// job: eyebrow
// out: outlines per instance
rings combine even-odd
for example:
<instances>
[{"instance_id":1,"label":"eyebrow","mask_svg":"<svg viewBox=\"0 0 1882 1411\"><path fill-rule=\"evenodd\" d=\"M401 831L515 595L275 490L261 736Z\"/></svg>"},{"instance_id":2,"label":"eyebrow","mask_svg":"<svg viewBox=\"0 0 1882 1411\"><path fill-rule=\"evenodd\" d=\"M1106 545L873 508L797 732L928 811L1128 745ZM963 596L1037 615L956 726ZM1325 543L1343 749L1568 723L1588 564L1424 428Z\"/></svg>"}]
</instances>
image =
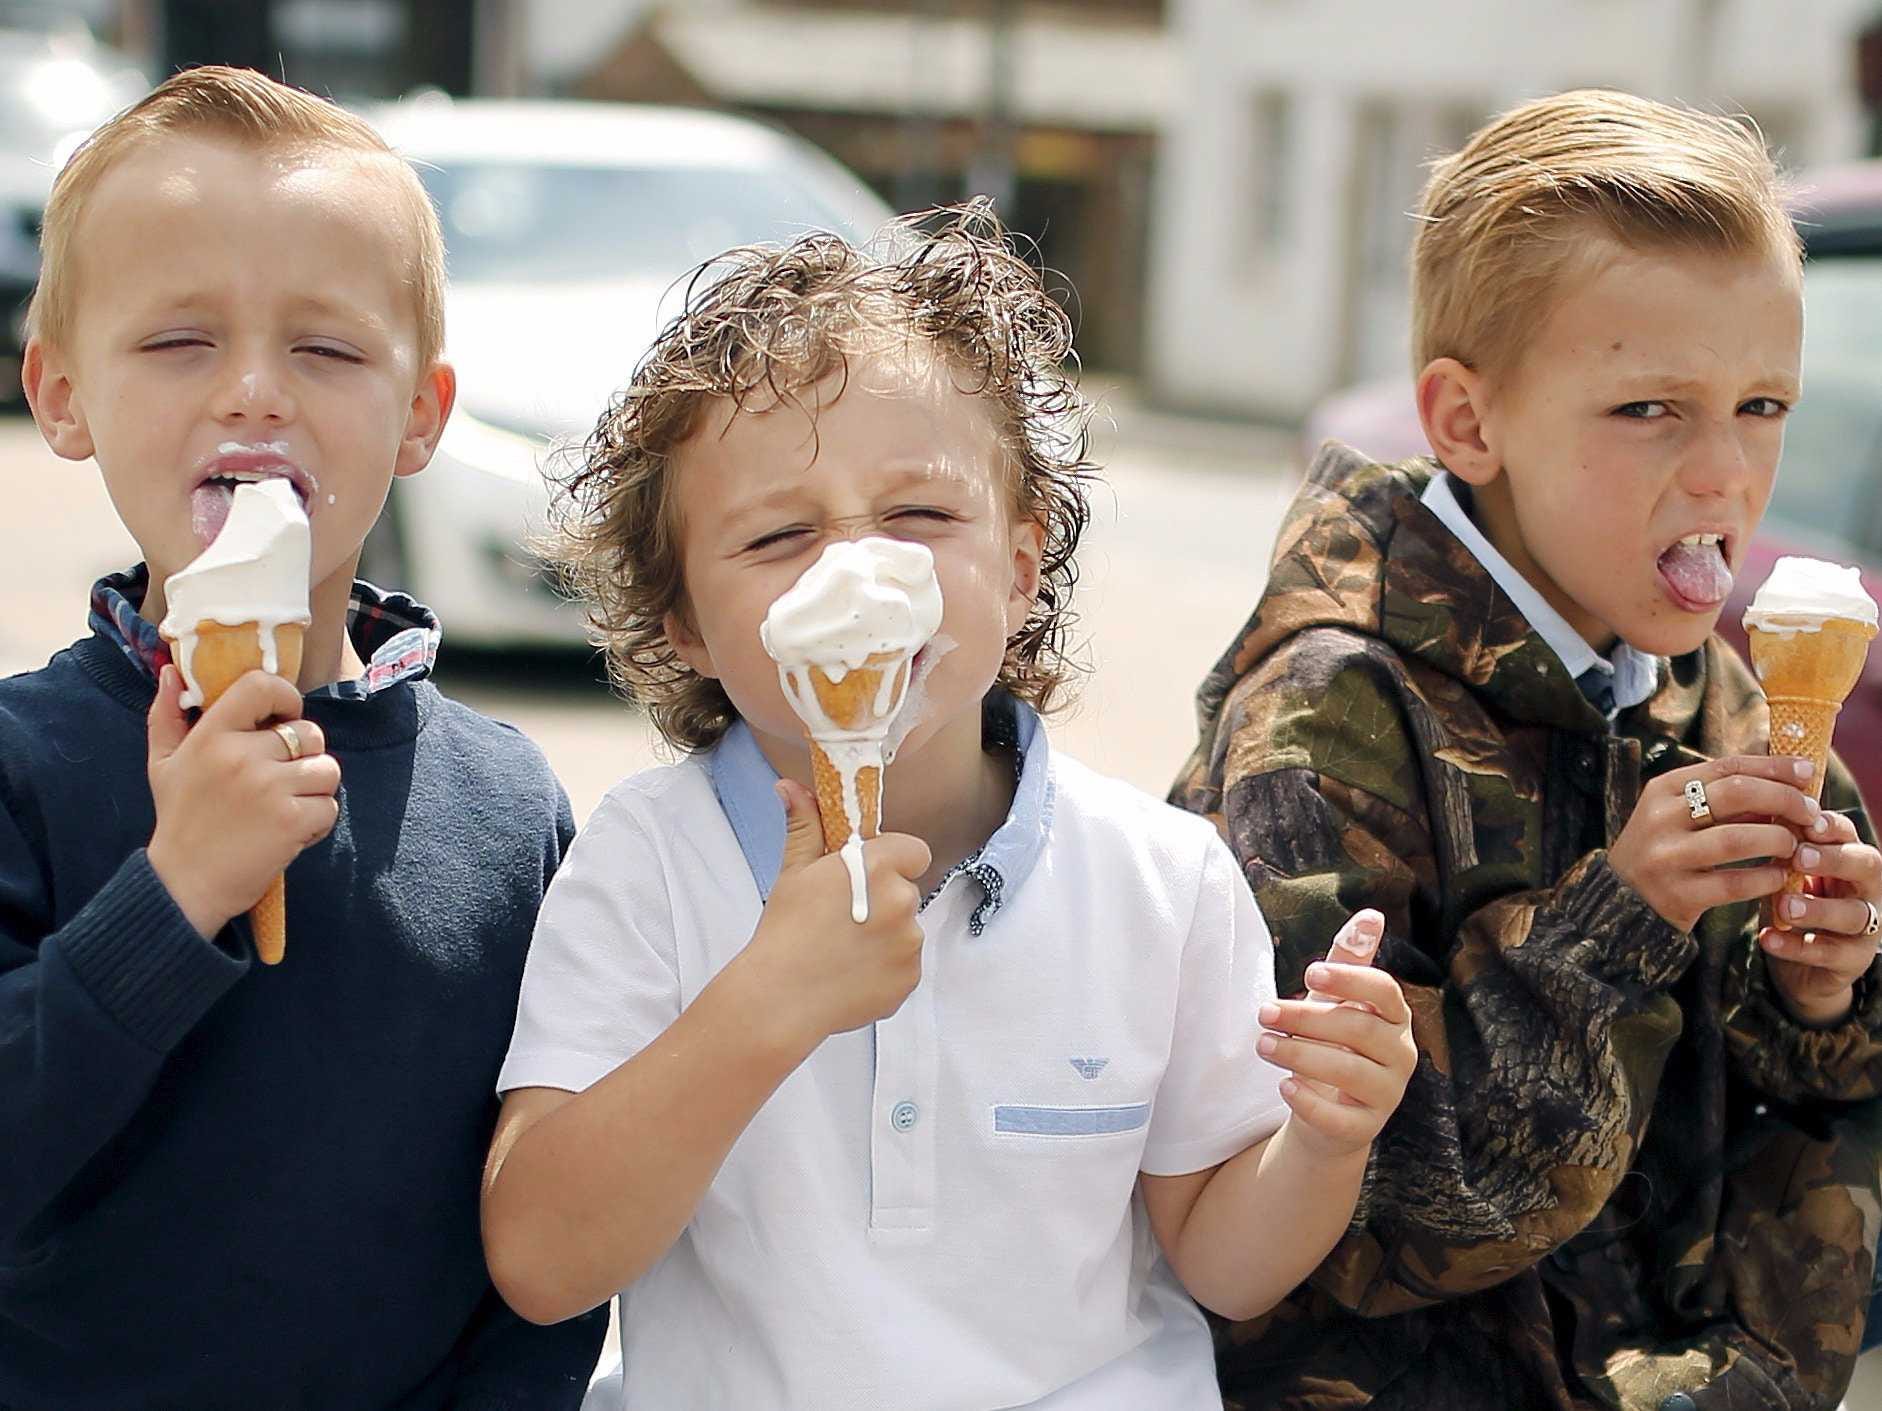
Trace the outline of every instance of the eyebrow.
<instances>
[{"instance_id":1,"label":"eyebrow","mask_svg":"<svg viewBox=\"0 0 1882 1411\"><path fill-rule=\"evenodd\" d=\"M1674 376L1656 376L1647 374L1636 377L1623 377L1620 384L1628 394L1637 394L1634 400L1643 400L1651 397L1684 395L1710 390L1703 380ZM1785 373L1766 372L1750 380L1751 387L1772 389L1794 399L1801 392L1797 377Z\"/></svg>"},{"instance_id":2,"label":"eyebrow","mask_svg":"<svg viewBox=\"0 0 1882 1411\"><path fill-rule=\"evenodd\" d=\"M963 471L945 462L934 460L916 462L891 460L887 467L885 481L879 488L880 494L891 495L904 492L911 486L941 484L965 488L969 478ZM805 497L806 491L794 484L774 488L751 500L742 503L734 500L719 521L728 534L737 535L748 521L789 510Z\"/></svg>"}]
</instances>

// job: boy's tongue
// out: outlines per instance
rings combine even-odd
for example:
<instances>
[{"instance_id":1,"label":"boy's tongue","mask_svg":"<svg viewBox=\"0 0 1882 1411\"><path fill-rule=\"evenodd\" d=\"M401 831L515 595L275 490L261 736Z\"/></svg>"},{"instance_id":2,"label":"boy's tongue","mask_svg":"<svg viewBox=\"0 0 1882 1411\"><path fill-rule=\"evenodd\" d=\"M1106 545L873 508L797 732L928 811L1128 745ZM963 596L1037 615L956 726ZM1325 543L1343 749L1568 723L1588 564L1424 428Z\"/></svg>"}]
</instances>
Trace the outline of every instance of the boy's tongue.
<instances>
[{"instance_id":1,"label":"boy's tongue","mask_svg":"<svg viewBox=\"0 0 1882 1411\"><path fill-rule=\"evenodd\" d=\"M233 499L234 484L225 480L211 480L199 485L191 494L191 526L198 543L205 548L216 539L227 519Z\"/></svg>"},{"instance_id":2,"label":"boy's tongue","mask_svg":"<svg viewBox=\"0 0 1882 1411\"><path fill-rule=\"evenodd\" d=\"M1662 574L1681 599L1696 607L1714 606L1723 602L1733 586L1733 577L1719 545L1676 543L1661 555L1658 565Z\"/></svg>"}]
</instances>

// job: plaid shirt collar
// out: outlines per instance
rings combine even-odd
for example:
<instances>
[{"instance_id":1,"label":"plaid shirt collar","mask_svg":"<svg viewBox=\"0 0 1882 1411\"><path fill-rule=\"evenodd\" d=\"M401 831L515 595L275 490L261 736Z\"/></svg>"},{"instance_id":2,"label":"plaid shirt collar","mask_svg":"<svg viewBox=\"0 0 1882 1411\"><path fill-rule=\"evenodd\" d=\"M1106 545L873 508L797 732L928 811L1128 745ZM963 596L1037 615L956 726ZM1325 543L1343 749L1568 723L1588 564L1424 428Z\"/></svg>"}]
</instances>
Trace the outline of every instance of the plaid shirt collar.
<instances>
[{"instance_id":1,"label":"plaid shirt collar","mask_svg":"<svg viewBox=\"0 0 1882 1411\"><path fill-rule=\"evenodd\" d=\"M307 693L308 699L365 699L402 682L424 679L433 669L442 631L436 615L407 595L385 592L362 580L355 580L349 606L348 633L367 669L359 679L333 682ZM133 663L155 680L162 667L173 660L155 625L138 615L148 586L148 566L140 564L130 570L101 578L92 588L89 624L95 634L118 645Z\"/></svg>"}]
</instances>

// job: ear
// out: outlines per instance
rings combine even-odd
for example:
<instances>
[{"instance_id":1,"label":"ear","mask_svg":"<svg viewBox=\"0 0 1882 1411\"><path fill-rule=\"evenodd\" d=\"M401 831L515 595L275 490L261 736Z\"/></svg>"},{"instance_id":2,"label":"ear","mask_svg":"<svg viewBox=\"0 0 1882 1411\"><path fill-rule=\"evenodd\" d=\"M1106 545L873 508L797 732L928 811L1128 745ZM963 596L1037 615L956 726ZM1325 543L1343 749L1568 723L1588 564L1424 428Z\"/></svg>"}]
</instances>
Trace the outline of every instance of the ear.
<instances>
[{"instance_id":1,"label":"ear","mask_svg":"<svg viewBox=\"0 0 1882 1411\"><path fill-rule=\"evenodd\" d=\"M718 675L710 652L703 638L691 621L689 605L683 602L663 616L663 632L682 662L700 676L709 679L717 679Z\"/></svg>"},{"instance_id":2,"label":"ear","mask_svg":"<svg viewBox=\"0 0 1882 1411\"><path fill-rule=\"evenodd\" d=\"M1485 431L1489 392L1487 380L1455 358L1434 359L1421 373L1416 388L1419 417L1430 447L1446 469L1468 483L1479 487L1493 482L1503 467Z\"/></svg>"},{"instance_id":3,"label":"ear","mask_svg":"<svg viewBox=\"0 0 1882 1411\"><path fill-rule=\"evenodd\" d=\"M22 387L36 423L49 447L60 457L71 460L83 460L93 456L95 449L65 356L38 338L30 339L23 355L21 377Z\"/></svg>"},{"instance_id":4,"label":"ear","mask_svg":"<svg viewBox=\"0 0 1882 1411\"><path fill-rule=\"evenodd\" d=\"M456 381L454 368L450 364L441 362L434 365L421 381L413 397L406 428L400 443L394 467L394 476L407 476L423 470L432 458L455 403Z\"/></svg>"},{"instance_id":5,"label":"ear","mask_svg":"<svg viewBox=\"0 0 1882 1411\"><path fill-rule=\"evenodd\" d=\"M1008 606L1014 628L1024 622L1037 598L1040 586L1045 528L1037 519L1023 518L1016 521L1012 529L1013 581Z\"/></svg>"}]
</instances>

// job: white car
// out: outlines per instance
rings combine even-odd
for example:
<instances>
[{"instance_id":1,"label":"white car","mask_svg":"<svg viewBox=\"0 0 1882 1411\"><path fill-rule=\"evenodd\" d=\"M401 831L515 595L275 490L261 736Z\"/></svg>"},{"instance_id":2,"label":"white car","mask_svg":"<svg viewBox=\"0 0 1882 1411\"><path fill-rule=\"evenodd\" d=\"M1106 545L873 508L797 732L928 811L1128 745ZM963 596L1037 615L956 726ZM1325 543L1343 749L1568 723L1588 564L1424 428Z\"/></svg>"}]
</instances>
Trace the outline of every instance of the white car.
<instances>
[{"instance_id":1,"label":"white car","mask_svg":"<svg viewBox=\"0 0 1882 1411\"><path fill-rule=\"evenodd\" d=\"M738 243L785 241L813 229L869 240L892 213L855 175L801 140L743 118L694 110L607 104L420 99L367 113L393 146L414 162L440 210L449 263L445 350L458 372L459 403L436 457L424 474L398 482L362 563L362 576L406 589L437 610L451 641L489 646L579 644L585 639L578 609L558 597L528 544L544 525L549 492L542 470L555 447L581 441L683 300L685 277L703 261Z\"/></svg>"}]
</instances>

